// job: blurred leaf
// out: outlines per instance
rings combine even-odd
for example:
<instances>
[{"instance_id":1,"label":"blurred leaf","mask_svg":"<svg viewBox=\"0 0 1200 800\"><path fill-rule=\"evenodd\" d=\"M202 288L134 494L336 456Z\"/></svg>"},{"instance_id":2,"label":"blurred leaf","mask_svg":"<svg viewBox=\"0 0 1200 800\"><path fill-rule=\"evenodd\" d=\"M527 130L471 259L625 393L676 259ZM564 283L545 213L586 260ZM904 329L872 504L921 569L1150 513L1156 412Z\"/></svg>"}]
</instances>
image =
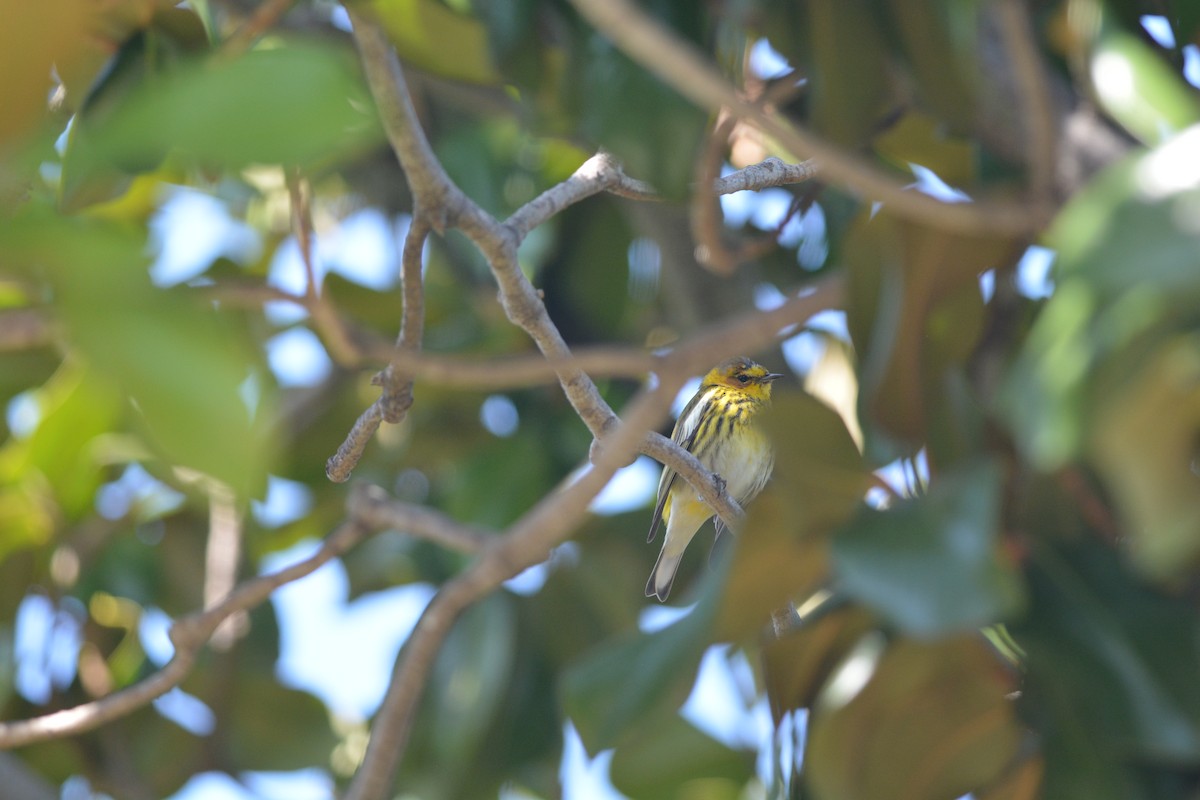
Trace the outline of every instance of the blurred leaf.
<instances>
[{"instance_id":1,"label":"blurred leaf","mask_svg":"<svg viewBox=\"0 0 1200 800\"><path fill-rule=\"evenodd\" d=\"M900 222L883 214L870 218L862 214L848 233L845 258L850 268L850 302L847 322L856 348L862 355L860 405L890 434L910 443L924 440L929 423L926 401L944 391L942 378L949 365L962 362L973 349L982 330L983 314L978 275L999 264L1012 243L996 236L968 236Z\"/></svg>"},{"instance_id":2,"label":"blurred leaf","mask_svg":"<svg viewBox=\"0 0 1200 800\"><path fill-rule=\"evenodd\" d=\"M812 591L828 576L828 543L825 536L853 514L869 484L869 476L856 445L836 412L809 395L780 391L763 423L777 451L773 478L764 493L749 505L747 523L735 542L728 580L724 590L717 626L720 637L737 639L748 634L756 635L769 621L772 611L786 606L788 601Z\"/></svg>"},{"instance_id":3,"label":"blurred leaf","mask_svg":"<svg viewBox=\"0 0 1200 800\"><path fill-rule=\"evenodd\" d=\"M94 438L113 429L121 410L121 395L111 382L79 365L67 363L39 392L40 422L27 441L17 446L26 452L26 468L37 469L53 489L60 510L70 521L75 521L94 508L94 494L101 482L104 465L99 460Z\"/></svg>"},{"instance_id":4,"label":"blurred leaf","mask_svg":"<svg viewBox=\"0 0 1200 800\"><path fill-rule=\"evenodd\" d=\"M381 140L382 134L373 113L373 104L354 62L344 50L316 42L292 41L281 47L255 49L238 58L183 64L164 75L142 78L134 89L123 92L118 104L90 130L90 149L79 168L85 172L103 163L150 169L171 148L204 162L237 169L254 164L325 164L361 152Z\"/></svg>"},{"instance_id":5,"label":"blurred leaf","mask_svg":"<svg viewBox=\"0 0 1200 800\"><path fill-rule=\"evenodd\" d=\"M605 337L624 330L629 318L631 281L629 251L634 235L627 218L615 204L605 203L582 209L571 209L556 221L562 226L559 251L551 256L539 277L551 317L560 320L560 329L567 341L580 342L603 341ZM579 257L585 257L593 269L581 270L575 267Z\"/></svg>"},{"instance_id":6,"label":"blurred leaf","mask_svg":"<svg viewBox=\"0 0 1200 800\"><path fill-rule=\"evenodd\" d=\"M1110 30L1099 39L1090 64L1093 88L1102 107L1128 130L1144 142L1160 143L1200 120L1200 103L1178 73L1170 68L1150 47L1135 37L1118 30Z\"/></svg>"},{"instance_id":7,"label":"blurred leaf","mask_svg":"<svg viewBox=\"0 0 1200 800\"><path fill-rule=\"evenodd\" d=\"M1187 222L1200 202L1200 185L1186 167L1200 143L1200 125L1150 152L1129 158L1108 170L1074 198L1057 217L1047 240L1059 253L1055 274L1057 289L1036 322L1000 393L1000 406L1021 447L1040 469L1054 469L1078 454L1094 430L1096 408L1127 379L1159 338L1177 327L1192 326L1195 304L1200 301L1200 230Z\"/></svg>"},{"instance_id":8,"label":"blurred leaf","mask_svg":"<svg viewBox=\"0 0 1200 800\"><path fill-rule=\"evenodd\" d=\"M1092 435L1092 445L1098 466L1112 490L1127 524L1133 556L1148 575L1172 577L1196 563L1200 550L1200 479L1194 467L1200 442L1200 339L1193 335L1168 342L1153 353L1143 356L1140 371L1100 402Z\"/></svg>"},{"instance_id":9,"label":"blurred leaf","mask_svg":"<svg viewBox=\"0 0 1200 800\"><path fill-rule=\"evenodd\" d=\"M678 716L673 714L663 720L639 728L628 741L624 741L617 748L610 765L610 777L614 787L623 794L635 800L738 800L747 781L754 775L754 754L750 751L733 749L715 740Z\"/></svg>"},{"instance_id":10,"label":"blurred leaf","mask_svg":"<svg viewBox=\"0 0 1200 800\"><path fill-rule=\"evenodd\" d=\"M946 3L935 0L886 0L890 10L889 20L911 68L914 86L923 106L959 133L974 131L976 120L976 90L974 70L978 69L980 42L978 13L979 1L974 0ZM930 164L926 164L945 180L951 179Z\"/></svg>"},{"instance_id":11,"label":"blurred leaf","mask_svg":"<svg viewBox=\"0 0 1200 800\"><path fill-rule=\"evenodd\" d=\"M549 458L536 432L526 428L509 437L481 441L467 463L460 465L454 477L454 487L448 510L454 517L485 525L502 527L511 523L532 506L552 485Z\"/></svg>"},{"instance_id":12,"label":"blurred leaf","mask_svg":"<svg viewBox=\"0 0 1200 800\"><path fill-rule=\"evenodd\" d=\"M613 641L604 643L562 675L560 690L566 712L577 728L587 752L592 756L616 743L639 722L662 708L678 709L690 690L704 649L710 642L710 630L714 606L710 595L683 618L656 633L630 632Z\"/></svg>"},{"instance_id":13,"label":"blurred leaf","mask_svg":"<svg viewBox=\"0 0 1200 800\"><path fill-rule=\"evenodd\" d=\"M32 132L47 116L47 95L52 88L51 75L56 72L67 88L67 110L72 112L86 94L88 87L115 50L138 29L148 24L154 12L156 0L111 0L97 4L88 0L47 0L39 3L5 3L5 24L0 31L0 103L6 111L0 120L0 150L5 150L20 138Z\"/></svg>"},{"instance_id":14,"label":"blurred leaf","mask_svg":"<svg viewBox=\"0 0 1200 800\"><path fill-rule=\"evenodd\" d=\"M1026 653L1028 701L1052 742L1052 751L1059 755L1047 760L1047 785L1095 785L1108 781L1118 787L1102 796L1130 796L1118 788L1135 777L1130 771L1146 760L1200 766L1200 687L1193 678L1200 666L1200 634L1192 607L1137 584L1121 566L1117 555L1087 542L1059 551L1045 544L1034 550L1033 569L1029 571L1030 612L1008 630ZM1093 781L1085 774L1071 776L1077 766L1107 763L1102 772L1112 776Z\"/></svg>"},{"instance_id":15,"label":"blurred leaf","mask_svg":"<svg viewBox=\"0 0 1200 800\"><path fill-rule=\"evenodd\" d=\"M862 690L845 692L845 680L834 679L810 716L804 768L809 782L821 800L938 800L951 800L995 781L1015 756L1021 736L1005 696L1013 687L1012 677L1005 674L995 654L977 636L968 635L929 643L902 640L887 646Z\"/></svg>"},{"instance_id":16,"label":"blurred leaf","mask_svg":"<svg viewBox=\"0 0 1200 800\"><path fill-rule=\"evenodd\" d=\"M555 790L561 757L563 724L556 694L546 689L556 678L547 655L547 641L531 617L538 600L500 592L472 609L455 625L447 650L441 652L409 747L401 765L399 783L412 796L467 800L498 795L502 787L518 786L546 797Z\"/></svg>"},{"instance_id":17,"label":"blurred leaf","mask_svg":"<svg viewBox=\"0 0 1200 800\"><path fill-rule=\"evenodd\" d=\"M371 7L402 59L422 69L447 78L481 84L493 84L500 80L489 55L488 32L481 21L471 16L456 12L437 0L372 0Z\"/></svg>"},{"instance_id":18,"label":"blurred leaf","mask_svg":"<svg viewBox=\"0 0 1200 800\"><path fill-rule=\"evenodd\" d=\"M1200 36L1200 6L1187 0L1168 0L1168 6L1172 11L1172 15L1175 21L1174 29L1177 45L1189 41L1195 43Z\"/></svg>"},{"instance_id":19,"label":"blurred leaf","mask_svg":"<svg viewBox=\"0 0 1200 800\"><path fill-rule=\"evenodd\" d=\"M874 140L874 148L880 155L896 164L900 168L907 170L910 163L927 167L950 186L963 186L973 184L977 177L975 153L970 140L951 136L942 130L935 119L915 110L907 113Z\"/></svg>"},{"instance_id":20,"label":"blurred leaf","mask_svg":"<svg viewBox=\"0 0 1200 800\"><path fill-rule=\"evenodd\" d=\"M627 174L649 182L668 198L684 197L692 179L694 162L705 130L706 114L679 95L596 34L589 33L572 54L578 74L568 85L582 135L592 143L610 151L620 159Z\"/></svg>"},{"instance_id":21,"label":"blurred leaf","mask_svg":"<svg viewBox=\"0 0 1200 800\"><path fill-rule=\"evenodd\" d=\"M887 50L877 23L878 16L871 0L814 0L808 4L810 19L809 35L814 64L812 80L812 114L815 128L834 142L853 148L861 146L869 139L889 111L892 93L885 64Z\"/></svg>"},{"instance_id":22,"label":"blurred leaf","mask_svg":"<svg viewBox=\"0 0 1200 800\"><path fill-rule=\"evenodd\" d=\"M119 385L133 401L153 441L171 462L193 468L224 481L242 494L256 491L265 478L266 448L260 422L267 417L269 396L261 390L255 425L241 393L252 363L245 346L229 323L185 295L153 288L143 267L142 243L114 228L30 214L14 224L0 225L0 243L18 260L50 269L71 340L92 366Z\"/></svg>"},{"instance_id":23,"label":"blurred leaf","mask_svg":"<svg viewBox=\"0 0 1200 800\"><path fill-rule=\"evenodd\" d=\"M832 540L832 558L838 585L908 633L923 637L932 637L994 623L1012 613L1022 602L1022 591L1018 576L1002 559L997 542L1000 507L999 470L992 464L977 463L961 466L937 479L928 495L905 501L886 511L866 510Z\"/></svg>"},{"instance_id":24,"label":"blurred leaf","mask_svg":"<svg viewBox=\"0 0 1200 800\"><path fill-rule=\"evenodd\" d=\"M972 794L978 800L1036 800L1040 797L1064 797L1064 795L1052 795L1044 791L1043 780L1045 765L1043 758L1037 757L1029 757L1018 766L1010 769L999 781ZM1099 800L1095 794L1091 796Z\"/></svg>"},{"instance_id":25,"label":"blurred leaf","mask_svg":"<svg viewBox=\"0 0 1200 800\"><path fill-rule=\"evenodd\" d=\"M324 704L311 694L282 686L269 671L244 671L237 674L233 687L232 699L228 704L229 717L224 729L230 740L228 750L234 770L287 771L306 769L318 764L327 764L338 741L330 726L329 714Z\"/></svg>"},{"instance_id":26,"label":"blurred leaf","mask_svg":"<svg viewBox=\"0 0 1200 800\"><path fill-rule=\"evenodd\" d=\"M441 764L470 764L479 757L476 750L512 679L512 670L515 657L515 611L511 599L502 593L498 593L473 606L461 615L439 654L429 689L438 709L430 721L433 746Z\"/></svg>"},{"instance_id":27,"label":"blurred leaf","mask_svg":"<svg viewBox=\"0 0 1200 800\"><path fill-rule=\"evenodd\" d=\"M80 106L68 131L66 148L63 153L59 195L60 205L67 210L76 210L121 197L137 173L150 171L162 162L170 143L131 154L125 159L108 160L103 151L104 129L138 91L169 74L187 57L206 50L208 42L202 23L194 11L150 0L146 12L153 6L154 14L139 21L136 30L130 30L118 39L119 47L98 77L83 75L64 77L68 98ZM147 187L143 187L133 198L125 198L125 205L145 205L136 199ZM111 207L105 213L115 213Z\"/></svg>"},{"instance_id":28,"label":"blurred leaf","mask_svg":"<svg viewBox=\"0 0 1200 800\"><path fill-rule=\"evenodd\" d=\"M777 725L788 711L810 707L830 675L851 649L874 624L873 616L861 608L849 607L804 623L801 627L783 636L769 640L763 650L764 678L774 720Z\"/></svg>"}]
</instances>

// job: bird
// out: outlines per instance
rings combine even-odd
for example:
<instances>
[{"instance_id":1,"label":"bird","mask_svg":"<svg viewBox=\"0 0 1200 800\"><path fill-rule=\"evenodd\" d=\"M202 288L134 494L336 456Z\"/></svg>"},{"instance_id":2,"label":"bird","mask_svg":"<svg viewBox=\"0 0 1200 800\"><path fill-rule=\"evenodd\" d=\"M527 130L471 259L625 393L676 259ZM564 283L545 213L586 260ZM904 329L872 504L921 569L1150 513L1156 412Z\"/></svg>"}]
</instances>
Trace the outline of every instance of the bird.
<instances>
[{"instance_id":1,"label":"bird","mask_svg":"<svg viewBox=\"0 0 1200 800\"><path fill-rule=\"evenodd\" d=\"M773 449L765 433L755 424L758 414L769 405L773 382L782 376L745 357L734 357L714 366L702 379L699 389L684 408L673 429L672 440L696 457L705 468L715 473L730 496L741 504L749 502L760 492L770 477L774 463ZM684 552L701 525L716 513L689 484L668 466L664 466L658 486L657 501L647 539L648 543L653 541L661 524L665 522L666 530L661 551L646 586L645 595L665 603ZM719 535L722 525L718 520L716 529Z\"/></svg>"}]
</instances>

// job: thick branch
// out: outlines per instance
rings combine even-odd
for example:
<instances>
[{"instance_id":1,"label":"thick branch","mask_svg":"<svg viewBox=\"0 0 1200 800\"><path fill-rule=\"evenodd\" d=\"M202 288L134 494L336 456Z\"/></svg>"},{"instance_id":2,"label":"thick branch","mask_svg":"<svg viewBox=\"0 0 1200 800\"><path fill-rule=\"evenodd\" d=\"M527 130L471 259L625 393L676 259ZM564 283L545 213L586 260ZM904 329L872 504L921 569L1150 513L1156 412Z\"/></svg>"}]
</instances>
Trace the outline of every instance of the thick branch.
<instances>
[{"instance_id":1,"label":"thick branch","mask_svg":"<svg viewBox=\"0 0 1200 800\"><path fill-rule=\"evenodd\" d=\"M628 0L570 0L578 11L622 50L696 104L715 113L725 109L756 126L797 157L813 160L819 167L820 177L861 193L867 198L885 203L894 214L943 229L967 232L1031 233L1041 227L1041 221L1022 204L995 201L949 204L905 187L910 180L897 178L876 168L857 157L810 134L773 111L762 108L741 95L702 54Z\"/></svg>"}]
</instances>

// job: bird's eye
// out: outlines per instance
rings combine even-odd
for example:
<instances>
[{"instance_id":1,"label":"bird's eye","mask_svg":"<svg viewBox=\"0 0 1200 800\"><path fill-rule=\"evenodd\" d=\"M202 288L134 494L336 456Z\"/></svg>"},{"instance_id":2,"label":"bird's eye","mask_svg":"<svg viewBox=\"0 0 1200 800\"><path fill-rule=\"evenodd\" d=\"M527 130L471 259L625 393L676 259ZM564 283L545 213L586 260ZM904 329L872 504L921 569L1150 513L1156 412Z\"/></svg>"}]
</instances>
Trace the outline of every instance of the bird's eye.
<instances>
[{"instance_id":1,"label":"bird's eye","mask_svg":"<svg viewBox=\"0 0 1200 800\"><path fill-rule=\"evenodd\" d=\"M735 377L738 382L744 385L748 383L750 380L749 376L745 374L737 374Z\"/></svg>"}]
</instances>

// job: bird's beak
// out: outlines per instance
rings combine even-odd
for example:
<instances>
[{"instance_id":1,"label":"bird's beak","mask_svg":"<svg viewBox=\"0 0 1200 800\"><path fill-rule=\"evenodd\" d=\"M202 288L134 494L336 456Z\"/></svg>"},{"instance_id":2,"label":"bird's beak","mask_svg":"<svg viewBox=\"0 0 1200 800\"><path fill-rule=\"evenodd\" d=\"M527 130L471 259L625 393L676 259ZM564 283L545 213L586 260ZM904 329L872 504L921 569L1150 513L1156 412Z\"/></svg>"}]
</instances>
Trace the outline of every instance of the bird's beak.
<instances>
[{"instance_id":1,"label":"bird's beak","mask_svg":"<svg viewBox=\"0 0 1200 800\"><path fill-rule=\"evenodd\" d=\"M784 375L779 373L769 373L762 378L763 383L770 383L780 378L784 377Z\"/></svg>"}]
</instances>

